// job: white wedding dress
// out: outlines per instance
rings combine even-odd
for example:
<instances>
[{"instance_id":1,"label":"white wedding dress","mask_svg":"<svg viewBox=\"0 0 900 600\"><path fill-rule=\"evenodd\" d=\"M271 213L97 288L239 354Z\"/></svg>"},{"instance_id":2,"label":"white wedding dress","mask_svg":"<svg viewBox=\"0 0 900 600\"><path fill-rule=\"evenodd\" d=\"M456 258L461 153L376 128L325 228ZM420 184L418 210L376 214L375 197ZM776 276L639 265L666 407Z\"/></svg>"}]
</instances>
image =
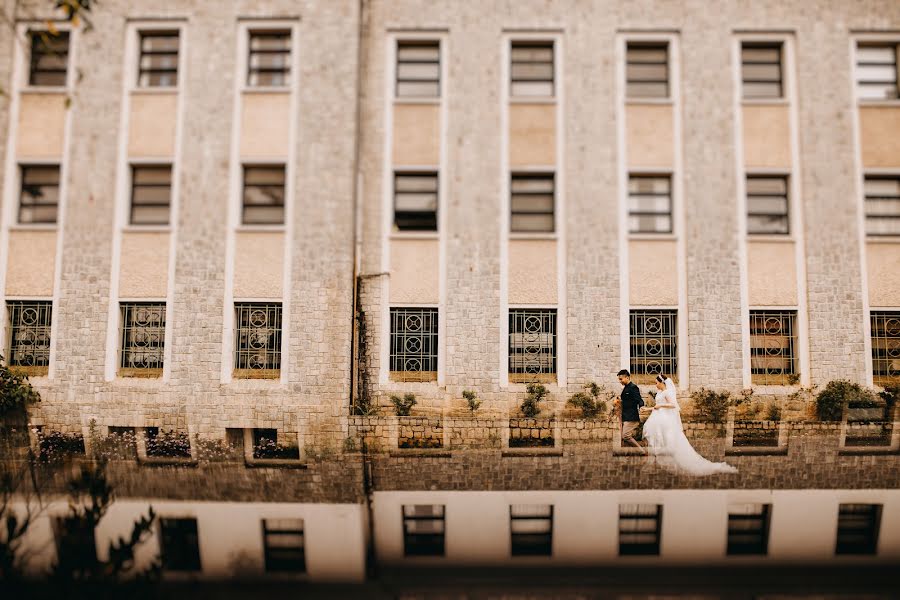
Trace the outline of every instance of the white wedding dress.
<instances>
[{"instance_id":1,"label":"white wedding dress","mask_svg":"<svg viewBox=\"0 0 900 600\"><path fill-rule=\"evenodd\" d=\"M705 459L693 449L684 432L674 383L670 379L666 379L666 390L657 392L655 402L657 407L668 406L673 408L661 408L652 411L643 426L643 436L647 441L650 454L655 457L657 463L666 468L683 473L696 476L737 472L736 468L723 462L717 463Z\"/></svg>"}]
</instances>

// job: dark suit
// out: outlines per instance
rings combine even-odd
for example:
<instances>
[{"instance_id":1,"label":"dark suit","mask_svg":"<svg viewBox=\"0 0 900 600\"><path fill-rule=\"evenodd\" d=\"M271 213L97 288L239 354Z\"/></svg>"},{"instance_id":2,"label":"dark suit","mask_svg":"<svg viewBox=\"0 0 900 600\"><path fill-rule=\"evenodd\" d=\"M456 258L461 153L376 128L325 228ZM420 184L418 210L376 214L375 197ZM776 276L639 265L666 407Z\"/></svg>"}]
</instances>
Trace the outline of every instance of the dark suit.
<instances>
[{"instance_id":1,"label":"dark suit","mask_svg":"<svg viewBox=\"0 0 900 600\"><path fill-rule=\"evenodd\" d=\"M644 448L634 439L633 435L640 423L639 407L644 406L640 390L636 384L630 382L624 386L621 395L622 445L628 444L640 448Z\"/></svg>"}]
</instances>

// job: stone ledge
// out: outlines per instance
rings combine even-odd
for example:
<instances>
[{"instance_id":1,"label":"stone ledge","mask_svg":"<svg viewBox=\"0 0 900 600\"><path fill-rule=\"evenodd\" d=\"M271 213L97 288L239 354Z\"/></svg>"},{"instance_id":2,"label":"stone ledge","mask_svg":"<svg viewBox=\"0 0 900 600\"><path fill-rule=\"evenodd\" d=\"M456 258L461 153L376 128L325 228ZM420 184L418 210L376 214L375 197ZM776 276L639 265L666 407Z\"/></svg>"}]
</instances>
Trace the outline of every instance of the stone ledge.
<instances>
[{"instance_id":1,"label":"stone ledge","mask_svg":"<svg viewBox=\"0 0 900 600\"><path fill-rule=\"evenodd\" d=\"M526 448L509 448L501 451L501 456L505 458L510 457L560 457L564 454L562 449L554 448Z\"/></svg>"},{"instance_id":2,"label":"stone ledge","mask_svg":"<svg viewBox=\"0 0 900 600\"><path fill-rule=\"evenodd\" d=\"M755 456L786 456L788 453L788 447L786 446L779 447L769 446L744 446L740 447L734 447L726 448L725 451L726 456L738 456L742 455Z\"/></svg>"},{"instance_id":3,"label":"stone ledge","mask_svg":"<svg viewBox=\"0 0 900 600\"><path fill-rule=\"evenodd\" d=\"M441 448L431 449L409 449L391 450L388 455L392 458L452 458L452 453Z\"/></svg>"}]
</instances>

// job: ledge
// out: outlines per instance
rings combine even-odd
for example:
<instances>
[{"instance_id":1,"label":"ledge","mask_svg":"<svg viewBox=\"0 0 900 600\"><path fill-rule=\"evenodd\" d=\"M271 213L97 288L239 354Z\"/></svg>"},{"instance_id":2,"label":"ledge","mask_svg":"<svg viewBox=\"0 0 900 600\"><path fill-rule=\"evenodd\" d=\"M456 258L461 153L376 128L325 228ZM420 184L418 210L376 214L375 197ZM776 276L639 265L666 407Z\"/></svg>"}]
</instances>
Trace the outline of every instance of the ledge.
<instances>
[{"instance_id":1,"label":"ledge","mask_svg":"<svg viewBox=\"0 0 900 600\"><path fill-rule=\"evenodd\" d=\"M271 468L294 469L307 469L308 467L307 463L294 459L254 459L250 460L245 460L245 466L249 468Z\"/></svg>"},{"instance_id":2,"label":"ledge","mask_svg":"<svg viewBox=\"0 0 900 600\"><path fill-rule=\"evenodd\" d=\"M560 457L564 454L562 448L529 448L512 448L502 449L501 456L505 458L520 457Z\"/></svg>"},{"instance_id":3,"label":"ledge","mask_svg":"<svg viewBox=\"0 0 900 600\"><path fill-rule=\"evenodd\" d=\"M193 458L139 457L137 462L141 466L169 466L198 467L199 461Z\"/></svg>"},{"instance_id":4,"label":"ledge","mask_svg":"<svg viewBox=\"0 0 900 600\"><path fill-rule=\"evenodd\" d=\"M900 448L888 446L853 446L849 447L842 447L838 449L838 456L870 455L874 456L881 455L900 455Z\"/></svg>"},{"instance_id":5,"label":"ledge","mask_svg":"<svg viewBox=\"0 0 900 600\"><path fill-rule=\"evenodd\" d=\"M630 456L645 457L650 456L640 449L632 447L620 447L618 448L613 448L612 453L613 457L625 457Z\"/></svg>"},{"instance_id":6,"label":"ledge","mask_svg":"<svg viewBox=\"0 0 900 600\"><path fill-rule=\"evenodd\" d=\"M788 447L786 446L779 447L767 446L744 446L740 447L734 447L726 448L725 453L726 456L738 456L742 455L753 456L786 456L788 453Z\"/></svg>"},{"instance_id":7,"label":"ledge","mask_svg":"<svg viewBox=\"0 0 900 600\"><path fill-rule=\"evenodd\" d=\"M434 449L403 449L393 450L388 453L391 458L452 458L452 453L446 449L440 448Z\"/></svg>"}]
</instances>

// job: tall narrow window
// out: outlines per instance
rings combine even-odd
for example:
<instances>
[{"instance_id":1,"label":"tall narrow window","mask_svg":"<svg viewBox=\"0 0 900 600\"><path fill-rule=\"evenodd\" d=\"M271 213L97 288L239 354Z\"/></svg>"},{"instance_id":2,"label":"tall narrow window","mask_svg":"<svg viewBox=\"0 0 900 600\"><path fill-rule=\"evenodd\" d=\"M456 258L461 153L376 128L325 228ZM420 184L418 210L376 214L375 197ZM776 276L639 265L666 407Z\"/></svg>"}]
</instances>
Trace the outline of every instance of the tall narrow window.
<instances>
[{"instance_id":1,"label":"tall narrow window","mask_svg":"<svg viewBox=\"0 0 900 600\"><path fill-rule=\"evenodd\" d=\"M782 44L778 42L743 42L742 47L742 64L743 98L747 99L782 98L783 91Z\"/></svg>"},{"instance_id":2,"label":"tall narrow window","mask_svg":"<svg viewBox=\"0 0 900 600\"><path fill-rule=\"evenodd\" d=\"M280 225L284 224L285 208L285 165L254 165L244 167L243 207L242 216L242 224Z\"/></svg>"},{"instance_id":3,"label":"tall narrow window","mask_svg":"<svg viewBox=\"0 0 900 600\"><path fill-rule=\"evenodd\" d=\"M877 552L882 506L875 504L841 504L839 508L836 547L836 554L856 554L873 555Z\"/></svg>"},{"instance_id":4,"label":"tall narrow window","mask_svg":"<svg viewBox=\"0 0 900 600\"><path fill-rule=\"evenodd\" d=\"M398 98L440 98L440 45L438 41L424 40L397 41L396 74L396 82L395 93Z\"/></svg>"},{"instance_id":5,"label":"tall narrow window","mask_svg":"<svg viewBox=\"0 0 900 600\"><path fill-rule=\"evenodd\" d=\"M193 518L160 518L160 551L162 568L167 571L200 571L201 567L197 521Z\"/></svg>"},{"instance_id":6,"label":"tall narrow window","mask_svg":"<svg viewBox=\"0 0 900 600\"><path fill-rule=\"evenodd\" d=\"M788 234L790 230L789 225L789 213L787 177L778 176L748 175L746 179L747 211L747 225L749 234Z\"/></svg>"},{"instance_id":7,"label":"tall narrow window","mask_svg":"<svg viewBox=\"0 0 900 600\"><path fill-rule=\"evenodd\" d=\"M868 236L900 236L900 176L884 176L866 175L864 183L866 230Z\"/></svg>"},{"instance_id":8,"label":"tall narrow window","mask_svg":"<svg viewBox=\"0 0 900 600\"><path fill-rule=\"evenodd\" d=\"M514 504L510 508L511 556L548 556L552 555L553 505Z\"/></svg>"},{"instance_id":9,"label":"tall narrow window","mask_svg":"<svg viewBox=\"0 0 900 600\"><path fill-rule=\"evenodd\" d=\"M78 579L80 574L89 572L96 566L97 558L95 532L94 527L85 519L70 516L54 518L52 522L53 533L56 544L57 554L56 564L59 571Z\"/></svg>"},{"instance_id":10,"label":"tall narrow window","mask_svg":"<svg viewBox=\"0 0 900 600\"><path fill-rule=\"evenodd\" d=\"M29 85L36 86L44 86L61 87L66 86L70 36L68 31L62 31L55 34L48 31L30 31L29 35L30 39L30 56Z\"/></svg>"},{"instance_id":11,"label":"tall narrow window","mask_svg":"<svg viewBox=\"0 0 900 600\"><path fill-rule=\"evenodd\" d=\"M510 381L517 382L546 381L554 381L556 373L557 342L556 331L557 309L509 309L509 346L508 350L509 360L508 369Z\"/></svg>"},{"instance_id":12,"label":"tall narrow window","mask_svg":"<svg viewBox=\"0 0 900 600\"><path fill-rule=\"evenodd\" d=\"M619 554L623 556L630 555L658 555L660 551L661 526L662 506L655 504L624 504L619 506Z\"/></svg>"},{"instance_id":13,"label":"tall narrow window","mask_svg":"<svg viewBox=\"0 0 900 600\"><path fill-rule=\"evenodd\" d=\"M728 525L727 555L763 555L767 554L769 530L770 510L771 506L767 504L744 504L729 506Z\"/></svg>"},{"instance_id":14,"label":"tall narrow window","mask_svg":"<svg viewBox=\"0 0 900 600\"><path fill-rule=\"evenodd\" d=\"M249 35L248 80L248 87L285 87L289 85L291 72L291 31L251 31Z\"/></svg>"},{"instance_id":15,"label":"tall narrow window","mask_svg":"<svg viewBox=\"0 0 900 600\"><path fill-rule=\"evenodd\" d=\"M247 303L235 303L236 320L235 343L235 376L249 378L278 378L280 369L282 326L282 307L280 303L259 304Z\"/></svg>"},{"instance_id":16,"label":"tall narrow window","mask_svg":"<svg viewBox=\"0 0 900 600\"><path fill-rule=\"evenodd\" d=\"M669 94L668 48L667 42L628 42L626 52L626 94L628 98L668 98Z\"/></svg>"},{"instance_id":17,"label":"tall narrow window","mask_svg":"<svg viewBox=\"0 0 900 600\"><path fill-rule=\"evenodd\" d=\"M391 326L390 370L394 378L406 381L436 381L438 366L438 310L433 308L390 308Z\"/></svg>"},{"instance_id":18,"label":"tall narrow window","mask_svg":"<svg viewBox=\"0 0 900 600\"><path fill-rule=\"evenodd\" d=\"M860 43L857 47L857 93L860 100L892 100L900 97L900 89L898 89L898 53L900 53L900 43Z\"/></svg>"},{"instance_id":19,"label":"tall narrow window","mask_svg":"<svg viewBox=\"0 0 900 600\"><path fill-rule=\"evenodd\" d=\"M166 308L164 303L123 303L121 307L122 315L122 340L120 360L120 375L153 377L161 375L164 362L165 330L165 320Z\"/></svg>"},{"instance_id":20,"label":"tall narrow window","mask_svg":"<svg viewBox=\"0 0 900 600\"><path fill-rule=\"evenodd\" d=\"M650 382L660 373L674 378L677 373L677 310L631 310L630 315L630 371L637 382Z\"/></svg>"},{"instance_id":21,"label":"tall narrow window","mask_svg":"<svg viewBox=\"0 0 900 600\"><path fill-rule=\"evenodd\" d=\"M138 87L175 87L178 83L178 69L179 35L178 31L149 31L140 33L140 53L138 75Z\"/></svg>"},{"instance_id":22,"label":"tall narrow window","mask_svg":"<svg viewBox=\"0 0 900 600\"><path fill-rule=\"evenodd\" d=\"M167 225L170 220L171 186L172 172L171 165L132 165L132 182L130 223L134 225Z\"/></svg>"},{"instance_id":23,"label":"tall narrow window","mask_svg":"<svg viewBox=\"0 0 900 600\"><path fill-rule=\"evenodd\" d=\"M57 222L59 198L60 170L58 165L27 165L21 167L20 175L21 181L18 221L22 224L52 224Z\"/></svg>"},{"instance_id":24,"label":"tall narrow window","mask_svg":"<svg viewBox=\"0 0 900 600\"><path fill-rule=\"evenodd\" d=\"M552 97L554 93L554 42L536 41L514 41L511 45L511 85L510 92L512 97Z\"/></svg>"},{"instance_id":25,"label":"tall narrow window","mask_svg":"<svg viewBox=\"0 0 900 600\"><path fill-rule=\"evenodd\" d=\"M553 174L515 173L511 175L510 196L510 232L530 233L553 232L555 228L555 179Z\"/></svg>"},{"instance_id":26,"label":"tall narrow window","mask_svg":"<svg viewBox=\"0 0 900 600\"><path fill-rule=\"evenodd\" d=\"M796 372L796 338L795 331L796 311L774 311L750 310L751 375L753 383L761 385L787 385L792 383L792 377Z\"/></svg>"},{"instance_id":27,"label":"tall narrow window","mask_svg":"<svg viewBox=\"0 0 900 600\"><path fill-rule=\"evenodd\" d=\"M871 316L871 332L874 384L883 386L900 384L900 311L872 311Z\"/></svg>"},{"instance_id":28,"label":"tall narrow window","mask_svg":"<svg viewBox=\"0 0 900 600\"><path fill-rule=\"evenodd\" d=\"M46 370L49 365L52 303L48 301L8 301L7 306L10 319L8 363L10 366L31 368L36 370L35 374L46 374Z\"/></svg>"},{"instance_id":29,"label":"tall narrow window","mask_svg":"<svg viewBox=\"0 0 900 600\"><path fill-rule=\"evenodd\" d=\"M438 191L438 175L434 172L396 172L394 176L394 223L397 230L402 231L437 231Z\"/></svg>"},{"instance_id":30,"label":"tall narrow window","mask_svg":"<svg viewBox=\"0 0 900 600\"><path fill-rule=\"evenodd\" d=\"M638 175L632 174L629 178L629 233L669 233L673 232L671 181L670 175Z\"/></svg>"},{"instance_id":31,"label":"tall narrow window","mask_svg":"<svg viewBox=\"0 0 900 600\"><path fill-rule=\"evenodd\" d=\"M402 508L403 526L404 556L443 556L445 551L445 505L405 505Z\"/></svg>"},{"instance_id":32,"label":"tall narrow window","mask_svg":"<svg viewBox=\"0 0 900 600\"><path fill-rule=\"evenodd\" d=\"M304 519L264 519L262 522L263 532L265 567L266 572L285 572L302 573L306 571L305 554Z\"/></svg>"}]
</instances>

